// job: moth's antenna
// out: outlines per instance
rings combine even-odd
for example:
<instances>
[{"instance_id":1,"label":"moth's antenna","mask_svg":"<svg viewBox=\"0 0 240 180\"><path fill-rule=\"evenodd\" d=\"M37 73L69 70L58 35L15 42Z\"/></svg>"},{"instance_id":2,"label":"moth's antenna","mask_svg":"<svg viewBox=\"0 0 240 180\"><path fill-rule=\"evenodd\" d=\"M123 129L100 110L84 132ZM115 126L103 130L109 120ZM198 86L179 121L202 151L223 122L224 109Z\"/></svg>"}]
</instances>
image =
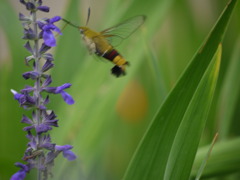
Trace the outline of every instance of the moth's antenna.
<instances>
[{"instance_id":1,"label":"moth's antenna","mask_svg":"<svg viewBox=\"0 0 240 180\"><path fill-rule=\"evenodd\" d=\"M90 18L91 10L89 6L88 11L88 15L86 23L86 27L88 23Z\"/></svg>"},{"instance_id":2,"label":"moth's antenna","mask_svg":"<svg viewBox=\"0 0 240 180\"><path fill-rule=\"evenodd\" d=\"M79 29L79 26L76 25L67 20L63 18L62 19L63 21L72 26Z\"/></svg>"}]
</instances>

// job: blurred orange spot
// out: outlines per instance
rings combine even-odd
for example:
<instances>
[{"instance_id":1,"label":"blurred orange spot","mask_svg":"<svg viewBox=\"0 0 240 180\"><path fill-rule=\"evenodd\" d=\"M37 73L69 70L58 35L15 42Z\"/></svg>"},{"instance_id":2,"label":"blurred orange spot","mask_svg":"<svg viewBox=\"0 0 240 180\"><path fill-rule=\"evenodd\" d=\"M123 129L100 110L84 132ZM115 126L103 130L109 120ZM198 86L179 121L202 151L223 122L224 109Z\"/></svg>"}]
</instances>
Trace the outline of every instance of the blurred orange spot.
<instances>
[{"instance_id":1,"label":"blurred orange spot","mask_svg":"<svg viewBox=\"0 0 240 180\"><path fill-rule=\"evenodd\" d=\"M132 122L137 122L142 119L145 115L147 111L148 107L147 95L143 87L137 80L132 80L134 81L129 82L121 94L117 102L116 106L116 110L119 115L125 120Z\"/></svg>"}]
</instances>

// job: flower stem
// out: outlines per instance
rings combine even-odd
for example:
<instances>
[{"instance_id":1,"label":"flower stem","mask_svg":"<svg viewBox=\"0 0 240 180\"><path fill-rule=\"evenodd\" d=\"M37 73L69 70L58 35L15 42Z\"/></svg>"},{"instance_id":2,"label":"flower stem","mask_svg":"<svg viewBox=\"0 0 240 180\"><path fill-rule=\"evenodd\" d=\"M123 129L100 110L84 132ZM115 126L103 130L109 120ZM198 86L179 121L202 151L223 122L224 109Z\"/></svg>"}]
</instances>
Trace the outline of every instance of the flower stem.
<instances>
[{"instance_id":1,"label":"flower stem","mask_svg":"<svg viewBox=\"0 0 240 180\"><path fill-rule=\"evenodd\" d=\"M41 99L41 94L40 96L41 88L41 83L40 76L36 79L34 95L36 98L36 102L37 106L36 110L35 108L36 116L37 125L41 124L41 113L39 108L38 107L40 107ZM39 41L37 36L36 39L34 41L34 51L35 67L35 71L41 74L40 69L40 64L39 47ZM38 35L38 31L37 18L36 11L34 11L33 13L32 11L33 24L33 28L34 34ZM38 167L38 169L37 176L37 180L41 180L42 178L42 174ZM39 168L41 165L41 156L39 156L38 159L38 166ZM41 142L40 141L40 137L41 135L37 133L37 137L38 141L37 143Z\"/></svg>"}]
</instances>

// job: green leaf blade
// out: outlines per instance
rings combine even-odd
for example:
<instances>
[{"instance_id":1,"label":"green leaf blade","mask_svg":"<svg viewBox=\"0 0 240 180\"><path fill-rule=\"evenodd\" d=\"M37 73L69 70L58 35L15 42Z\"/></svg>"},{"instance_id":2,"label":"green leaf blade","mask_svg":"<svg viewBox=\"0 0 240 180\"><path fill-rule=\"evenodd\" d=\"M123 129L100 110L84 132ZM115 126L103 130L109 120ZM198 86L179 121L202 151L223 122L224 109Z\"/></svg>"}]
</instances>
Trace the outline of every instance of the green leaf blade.
<instances>
[{"instance_id":1,"label":"green leaf blade","mask_svg":"<svg viewBox=\"0 0 240 180\"><path fill-rule=\"evenodd\" d=\"M210 156L208 160L205 168L201 176L201 178L215 178L220 177L221 179L224 175L240 171L240 138L238 137L232 139L228 141L224 141L218 142L215 144L213 148ZM209 145L202 147L198 150L196 157L194 161L194 165L191 174L191 179L193 179L197 177L198 172L203 160L205 159L205 157L209 150Z\"/></svg>"},{"instance_id":2,"label":"green leaf blade","mask_svg":"<svg viewBox=\"0 0 240 180\"><path fill-rule=\"evenodd\" d=\"M142 140L125 174L124 178L125 180L132 179L164 179L164 176L170 152L180 124L183 118L189 104L206 70L209 66L218 47L218 45L222 40L224 34L236 1L231 1L227 6L217 23L211 32L207 40L197 53L180 79L158 112Z\"/></svg>"},{"instance_id":3,"label":"green leaf blade","mask_svg":"<svg viewBox=\"0 0 240 180\"><path fill-rule=\"evenodd\" d=\"M221 58L222 47L220 45L212 63L204 75L188 107L180 125L173 143L167 164L164 179L188 179L192 166L202 132L204 128L210 106L214 95L216 84L218 77L219 70Z\"/></svg>"}]
</instances>

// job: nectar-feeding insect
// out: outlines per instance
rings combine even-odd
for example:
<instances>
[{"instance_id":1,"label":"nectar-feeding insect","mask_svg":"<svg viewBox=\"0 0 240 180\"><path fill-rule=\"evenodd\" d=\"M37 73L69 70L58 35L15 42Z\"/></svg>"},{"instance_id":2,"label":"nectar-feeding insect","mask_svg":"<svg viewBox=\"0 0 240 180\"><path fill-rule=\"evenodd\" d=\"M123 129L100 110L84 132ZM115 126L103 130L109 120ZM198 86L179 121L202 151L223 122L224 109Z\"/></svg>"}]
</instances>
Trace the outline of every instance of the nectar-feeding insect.
<instances>
[{"instance_id":1,"label":"nectar-feeding insect","mask_svg":"<svg viewBox=\"0 0 240 180\"><path fill-rule=\"evenodd\" d=\"M65 19L61 19L64 21L68 24L76 28L78 28L87 47L90 52L91 53L95 54L108 60L115 64L111 71L114 76L118 77L126 74L125 71L126 66L129 64L123 57L114 47L120 44L122 40L126 39L141 26L144 22L146 18L145 16L136 16L129 19L125 21L110 28L108 28L100 32L95 31L87 27L90 15L90 9L88 9L88 16L86 26L78 26L73 24L69 21Z\"/></svg>"}]
</instances>

